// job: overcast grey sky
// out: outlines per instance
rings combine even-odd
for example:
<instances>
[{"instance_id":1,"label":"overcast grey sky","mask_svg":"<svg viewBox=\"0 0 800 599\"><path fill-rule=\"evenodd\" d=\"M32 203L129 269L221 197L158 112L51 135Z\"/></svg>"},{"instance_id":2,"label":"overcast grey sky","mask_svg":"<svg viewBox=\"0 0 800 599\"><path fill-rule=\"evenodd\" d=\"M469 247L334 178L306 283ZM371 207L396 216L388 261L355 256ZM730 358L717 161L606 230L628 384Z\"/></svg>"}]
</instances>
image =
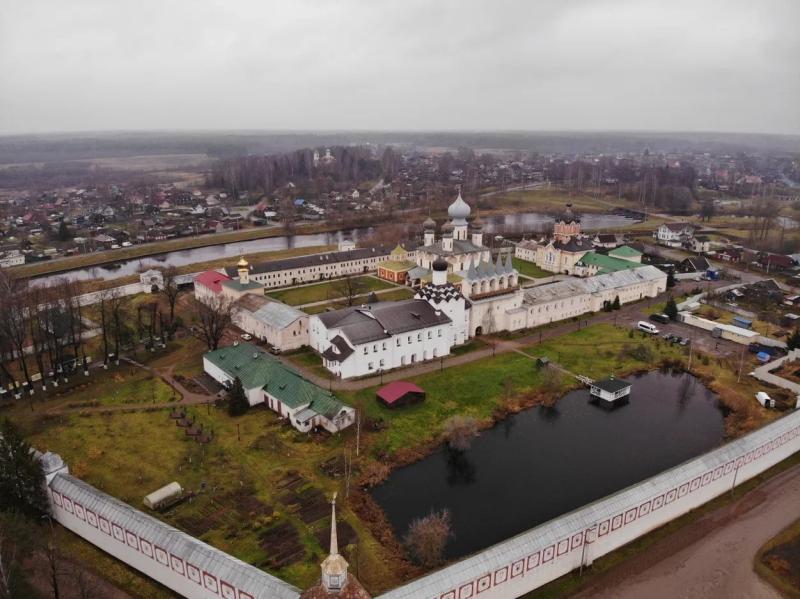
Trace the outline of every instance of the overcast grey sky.
<instances>
[{"instance_id":1,"label":"overcast grey sky","mask_svg":"<svg viewBox=\"0 0 800 599\"><path fill-rule=\"evenodd\" d=\"M683 130L800 133L800 0L701 0L469 1L399 0L395 1L135 0L0 0L0 133L132 129L368 129Z\"/></svg>"}]
</instances>

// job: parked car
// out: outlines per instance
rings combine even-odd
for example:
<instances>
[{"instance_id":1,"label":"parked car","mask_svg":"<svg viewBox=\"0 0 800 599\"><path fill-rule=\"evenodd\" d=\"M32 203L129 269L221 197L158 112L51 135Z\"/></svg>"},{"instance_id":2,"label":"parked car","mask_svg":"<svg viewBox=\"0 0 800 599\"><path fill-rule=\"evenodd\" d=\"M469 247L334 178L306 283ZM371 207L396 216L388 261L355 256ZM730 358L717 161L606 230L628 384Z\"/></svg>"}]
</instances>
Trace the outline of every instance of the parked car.
<instances>
[{"instance_id":1,"label":"parked car","mask_svg":"<svg viewBox=\"0 0 800 599\"><path fill-rule=\"evenodd\" d=\"M653 321L663 324L667 324L670 322L670 318L666 314L660 313L651 314L649 318Z\"/></svg>"},{"instance_id":2,"label":"parked car","mask_svg":"<svg viewBox=\"0 0 800 599\"><path fill-rule=\"evenodd\" d=\"M271 353L275 355L277 355L281 353L279 348L274 346L270 346L269 351Z\"/></svg>"},{"instance_id":3,"label":"parked car","mask_svg":"<svg viewBox=\"0 0 800 599\"><path fill-rule=\"evenodd\" d=\"M243 333L242 335L241 333L241 338L246 341L248 341L252 340L252 335L251 335L247 333Z\"/></svg>"}]
</instances>

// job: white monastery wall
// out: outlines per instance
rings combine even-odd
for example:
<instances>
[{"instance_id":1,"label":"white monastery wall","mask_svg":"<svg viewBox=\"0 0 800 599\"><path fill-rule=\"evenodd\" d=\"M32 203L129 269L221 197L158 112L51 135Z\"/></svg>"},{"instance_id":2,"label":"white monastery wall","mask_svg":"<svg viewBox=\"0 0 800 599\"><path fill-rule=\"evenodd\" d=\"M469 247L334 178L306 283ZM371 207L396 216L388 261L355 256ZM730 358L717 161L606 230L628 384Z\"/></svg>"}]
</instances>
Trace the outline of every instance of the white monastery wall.
<instances>
[{"instance_id":1,"label":"white monastery wall","mask_svg":"<svg viewBox=\"0 0 800 599\"><path fill-rule=\"evenodd\" d=\"M757 475L800 450L800 411L796 411L761 429L622 491L546 523L436 572L382 595L378 599L468 599L479 595L480 599L504 599L521 596L563 575L608 553L692 510Z\"/></svg>"}]
</instances>

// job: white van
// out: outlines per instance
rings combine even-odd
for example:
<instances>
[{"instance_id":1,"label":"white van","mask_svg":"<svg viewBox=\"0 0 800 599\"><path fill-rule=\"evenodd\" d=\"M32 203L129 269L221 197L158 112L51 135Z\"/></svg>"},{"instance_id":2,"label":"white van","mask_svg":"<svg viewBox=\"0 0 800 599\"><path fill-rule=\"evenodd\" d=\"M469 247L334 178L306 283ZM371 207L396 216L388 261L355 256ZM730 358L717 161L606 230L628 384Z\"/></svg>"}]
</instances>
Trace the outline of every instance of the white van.
<instances>
[{"instance_id":1,"label":"white van","mask_svg":"<svg viewBox=\"0 0 800 599\"><path fill-rule=\"evenodd\" d=\"M638 321L637 328L642 331L651 334L658 334L660 330L652 324L645 321Z\"/></svg>"}]
</instances>

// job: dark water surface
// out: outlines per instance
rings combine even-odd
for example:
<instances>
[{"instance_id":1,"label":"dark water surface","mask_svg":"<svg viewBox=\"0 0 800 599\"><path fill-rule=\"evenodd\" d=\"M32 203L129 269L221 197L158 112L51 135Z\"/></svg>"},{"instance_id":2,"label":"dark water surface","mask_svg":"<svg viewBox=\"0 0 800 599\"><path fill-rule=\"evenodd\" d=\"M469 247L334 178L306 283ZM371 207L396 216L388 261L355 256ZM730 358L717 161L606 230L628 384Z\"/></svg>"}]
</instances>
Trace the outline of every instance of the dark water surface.
<instances>
[{"instance_id":1,"label":"dark water surface","mask_svg":"<svg viewBox=\"0 0 800 599\"><path fill-rule=\"evenodd\" d=\"M323 233L281 236L174 251L152 256L117 262L121 267L114 269L107 269L101 266L79 269L35 278L38 283L46 284L56 278L63 277L78 281L100 279L109 280L135 274L144 268L169 266L181 266L228 257L237 257L241 254L268 251L274 251L323 245L336 244L343 239L359 240L372 232L373 228L356 228ZM486 216L484 220L486 233L508 235L540 232L553 225L553 217L539 213L515 213L506 215ZM628 217L611 214L587 214L582 216L582 224L586 230L605 229L624 226L637 221Z\"/></svg>"},{"instance_id":2,"label":"dark water surface","mask_svg":"<svg viewBox=\"0 0 800 599\"><path fill-rule=\"evenodd\" d=\"M633 386L629 403L610 411L589 403L588 389L569 392L554 409L534 408L516 414L477 437L468 451L456 454L445 447L421 461L394 472L386 482L372 490L373 497L384 510L400 539L404 536L411 521L434 510L450 509L454 534L447 547L447 557L459 557L487 547L638 482L720 445L724 434L723 415L712 392L690 374L653 372L630 378Z\"/></svg>"}]
</instances>

